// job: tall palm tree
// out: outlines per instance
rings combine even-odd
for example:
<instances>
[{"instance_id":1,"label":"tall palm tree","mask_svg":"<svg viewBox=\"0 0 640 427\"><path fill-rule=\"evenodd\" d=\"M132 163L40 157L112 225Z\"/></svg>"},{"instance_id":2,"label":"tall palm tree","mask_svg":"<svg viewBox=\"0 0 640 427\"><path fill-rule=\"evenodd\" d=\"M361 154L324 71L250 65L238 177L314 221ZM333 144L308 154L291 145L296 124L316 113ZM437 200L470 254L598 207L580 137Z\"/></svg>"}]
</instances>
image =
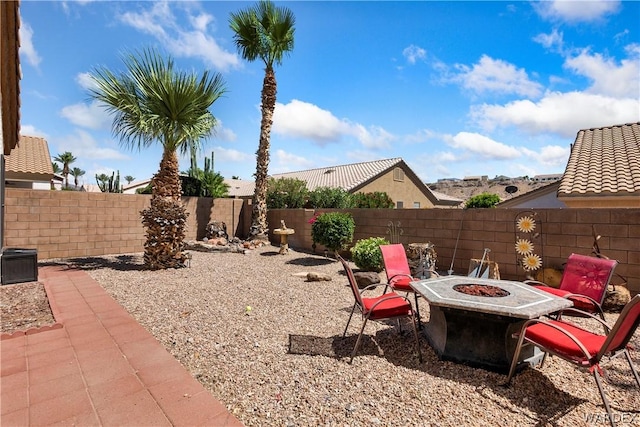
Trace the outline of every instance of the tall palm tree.
<instances>
[{"instance_id":1,"label":"tall palm tree","mask_svg":"<svg viewBox=\"0 0 640 427\"><path fill-rule=\"evenodd\" d=\"M128 175L124 177L124 178L127 183L127 185L128 185L135 180L135 177L131 176L132 175Z\"/></svg>"},{"instance_id":2,"label":"tall palm tree","mask_svg":"<svg viewBox=\"0 0 640 427\"><path fill-rule=\"evenodd\" d=\"M74 177L74 183L75 187L78 187L79 183L79 178L84 175L87 172L77 167L74 167L74 168L70 170L70 174Z\"/></svg>"},{"instance_id":3,"label":"tall palm tree","mask_svg":"<svg viewBox=\"0 0 640 427\"><path fill-rule=\"evenodd\" d=\"M122 58L127 70L116 75L105 67L95 69L91 75L97 87L89 91L93 98L103 103L108 111L114 115L112 131L122 144L133 149L146 148L159 141L163 149L159 170L152 178L152 196L149 208L142 211L142 222L146 229L144 260L146 267L153 269L185 266L186 257L182 252L186 229L186 211L181 202L181 184L178 167L178 151L186 155L191 145L200 146L202 139L210 136L217 121L208 108L226 92L221 74L205 71L200 78L196 74L175 70L173 58L164 59L155 49L147 49L140 52L131 53Z\"/></svg>"},{"instance_id":4,"label":"tall palm tree","mask_svg":"<svg viewBox=\"0 0 640 427\"><path fill-rule=\"evenodd\" d=\"M68 187L68 176L70 172L69 165L76 161L76 157L72 153L67 151L54 157L54 161L62 163L63 167L62 169L62 173L65 179L65 187Z\"/></svg>"},{"instance_id":5,"label":"tall palm tree","mask_svg":"<svg viewBox=\"0 0 640 427\"><path fill-rule=\"evenodd\" d=\"M60 174L62 171L59 164L55 162L52 162L52 167L54 175L55 174Z\"/></svg>"},{"instance_id":6,"label":"tall palm tree","mask_svg":"<svg viewBox=\"0 0 640 427\"><path fill-rule=\"evenodd\" d=\"M270 136L272 121L276 103L277 85L274 69L274 64L280 65L284 56L294 48L295 17L289 9L277 7L269 0L259 2L253 6L230 15L230 28L235 32L234 41L242 57L249 61L262 60L265 65L265 73L261 95L261 124L255 178L255 191L253 199L251 238L266 238L267 228L267 208L266 201L267 197Z\"/></svg>"}]
</instances>

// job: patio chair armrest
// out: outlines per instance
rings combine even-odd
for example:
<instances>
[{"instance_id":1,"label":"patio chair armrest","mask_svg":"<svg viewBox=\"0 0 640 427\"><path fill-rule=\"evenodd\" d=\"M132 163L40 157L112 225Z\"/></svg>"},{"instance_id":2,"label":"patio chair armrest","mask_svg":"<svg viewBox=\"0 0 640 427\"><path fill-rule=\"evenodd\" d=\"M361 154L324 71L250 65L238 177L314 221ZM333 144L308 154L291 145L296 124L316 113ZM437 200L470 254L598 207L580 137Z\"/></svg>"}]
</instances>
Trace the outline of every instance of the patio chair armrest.
<instances>
[{"instance_id":1,"label":"patio chair armrest","mask_svg":"<svg viewBox=\"0 0 640 427\"><path fill-rule=\"evenodd\" d=\"M582 317L587 317L593 319L597 321L604 326L608 333L612 328L609 324L599 317L598 317L593 314L576 308L570 307L561 310L557 312L558 316L557 317L558 320L562 320L562 313L569 312L574 313Z\"/></svg>"},{"instance_id":2,"label":"patio chair armrest","mask_svg":"<svg viewBox=\"0 0 640 427\"><path fill-rule=\"evenodd\" d=\"M388 286L388 284L384 283L376 283L378 284L373 284L369 285L364 288L360 290L360 291L361 296L364 292L375 289L376 288L382 286Z\"/></svg>"},{"instance_id":3,"label":"patio chair armrest","mask_svg":"<svg viewBox=\"0 0 640 427\"><path fill-rule=\"evenodd\" d=\"M583 353L587 361L593 357L582 343L572 334L566 330L557 325L552 323L545 319L530 319L524 323L522 329L518 334L525 332L525 340L526 338L526 328L530 325L534 323L541 323L547 326L557 330L570 339L574 342ZM532 341L528 341L535 345L540 345Z\"/></svg>"},{"instance_id":4,"label":"patio chair armrest","mask_svg":"<svg viewBox=\"0 0 640 427\"><path fill-rule=\"evenodd\" d=\"M416 279L415 278L409 274L400 273L395 275L394 275L389 278L388 277L388 282L390 283L395 279L398 277L404 277L408 278L412 281Z\"/></svg>"},{"instance_id":5,"label":"patio chair armrest","mask_svg":"<svg viewBox=\"0 0 640 427\"><path fill-rule=\"evenodd\" d=\"M528 285L534 286L535 285L550 286L545 283L540 281L539 281L531 279L530 280L526 280L522 282Z\"/></svg>"}]
</instances>

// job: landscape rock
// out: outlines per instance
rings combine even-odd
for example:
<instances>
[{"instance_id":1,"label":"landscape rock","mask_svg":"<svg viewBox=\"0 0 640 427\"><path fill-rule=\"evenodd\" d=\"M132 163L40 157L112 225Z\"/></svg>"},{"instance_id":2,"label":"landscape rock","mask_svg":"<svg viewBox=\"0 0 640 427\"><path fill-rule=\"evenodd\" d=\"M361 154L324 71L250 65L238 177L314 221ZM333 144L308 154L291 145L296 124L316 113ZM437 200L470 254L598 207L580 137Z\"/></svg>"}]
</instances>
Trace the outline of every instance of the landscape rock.
<instances>
[{"instance_id":1,"label":"landscape rock","mask_svg":"<svg viewBox=\"0 0 640 427\"><path fill-rule=\"evenodd\" d=\"M355 278L359 288L364 288L371 285L380 283L380 277L378 273L374 272L354 272L354 278Z\"/></svg>"},{"instance_id":2,"label":"landscape rock","mask_svg":"<svg viewBox=\"0 0 640 427\"><path fill-rule=\"evenodd\" d=\"M322 273L314 272L308 272L306 276L308 281L331 281L332 279L330 275Z\"/></svg>"}]
</instances>

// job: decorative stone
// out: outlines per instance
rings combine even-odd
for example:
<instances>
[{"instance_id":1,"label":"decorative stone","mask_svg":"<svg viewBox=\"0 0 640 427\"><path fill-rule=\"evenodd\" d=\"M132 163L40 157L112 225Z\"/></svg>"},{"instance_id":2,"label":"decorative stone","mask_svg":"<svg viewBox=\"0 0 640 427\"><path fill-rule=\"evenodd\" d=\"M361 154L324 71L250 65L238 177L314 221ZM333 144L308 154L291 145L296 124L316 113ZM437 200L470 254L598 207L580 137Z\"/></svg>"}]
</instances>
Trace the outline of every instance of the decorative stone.
<instances>
[{"instance_id":1,"label":"decorative stone","mask_svg":"<svg viewBox=\"0 0 640 427\"><path fill-rule=\"evenodd\" d=\"M206 239L223 238L227 241L229 237L227 232L227 228L225 223L221 221L211 221L206 227Z\"/></svg>"},{"instance_id":2,"label":"decorative stone","mask_svg":"<svg viewBox=\"0 0 640 427\"><path fill-rule=\"evenodd\" d=\"M308 281L330 281L332 280L331 276L323 273L314 272L310 272L308 273L307 273L306 277Z\"/></svg>"},{"instance_id":3,"label":"decorative stone","mask_svg":"<svg viewBox=\"0 0 640 427\"><path fill-rule=\"evenodd\" d=\"M622 311L623 307L630 301L631 297L630 293L626 286L617 284L619 285L609 285L607 291L605 298L603 302L603 310L610 312L618 312Z\"/></svg>"},{"instance_id":4,"label":"decorative stone","mask_svg":"<svg viewBox=\"0 0 640 427\"><path fill-rule=\"evenodd\" d=\"M380 277L378 273L374 272L354 272L354 278L355 278L359 288L364 288L371 285L380 283Z\"/></svg>"}]
</instances>

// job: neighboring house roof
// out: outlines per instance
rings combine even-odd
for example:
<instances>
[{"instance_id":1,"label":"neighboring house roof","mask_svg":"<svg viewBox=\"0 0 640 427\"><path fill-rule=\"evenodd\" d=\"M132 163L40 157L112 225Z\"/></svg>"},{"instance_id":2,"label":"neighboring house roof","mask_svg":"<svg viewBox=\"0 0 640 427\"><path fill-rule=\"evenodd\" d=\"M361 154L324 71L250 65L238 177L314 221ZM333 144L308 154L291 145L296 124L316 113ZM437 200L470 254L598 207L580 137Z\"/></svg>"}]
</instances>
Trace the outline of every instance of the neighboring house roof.
<instances>
[{"instance_id":1,"label":"neighboring house roof","mask_svg":"<svg viewBox=\"0 0 640 427\"><path fill-rule=\"evenodd\" d=\"M434 205L439 205L439 200L428 187L424 184L407 164L400 158L393 158L380 160L327 167L272 175L271 177L276 179L283 178L299 179L306 182L308 190L312 191L320 187L341 188L348 192L353 193L357 191L380 176L396 167L402 167L406 174Z\"/></svg>"},{"instance_id":2,"label":"neighboring house roof","mask_svg":"<svg viewBox=\"0 0 640 427\"><path fill-rule=\"evenodd\" d=\"M237 198L242 198L253 197L255 190L255 181L251 181L236 179L224 179L224 183L228 185L228 197Z\"/></svg>"},{"instance_id":3,"label":"neighboring house roof","mask_svg":"<svg viewBox=\"0 0 640 427\"><path fill-rule=\"evenodd\" d=\"M599 128L580 130L572 147L569 159L558 192L558 197L574 198L579 197L640 197L640 122Z\"/></svg>"},{"instance_id":4,"label":"neighboring house roof","mask_svg":"<svg viewBox=\"0 0 640 427\"><path fill-rule=\"evenodd\" d=\"M565 203L558 199L557 195L557 191L560 185L560 181L555 181L528 192L501 202L496 205L496 208L517 208L526 209L543 208L563 208L567 207Z\"/></svg>"},{"instance_id":5,"label":"neighboring house roof","mask_svg":"<svg viewBox=\"0 0 640 427\"><path fill-rule=\"evenodd\" d=\"M19 50L20 45L19 38L20 17L19 12L19 1L0 1L0 59L0 87L1 131L4 155L9 155L18 142L20 125L20 81L21 73L20 69Z\"/></svg>"},{"instance_id":6,"label":"neighboring house roof","mask_svg":"<svg viewBox=\"0 0 640 427\"><path fill-rule=\"evenodd\" d=\"M50 155L47 142L44 138L38 137L21 135L17 146L12 150L10 155L5 156L5 179L10 180L35 181L49 181L54 178L54 174Z\"/></svg>"},{"instance_id":7,"label":"neighboring house roof","mask_svg":"<svg viewBox=\"0 0 640 427\"><path fill-rule=\"evenodd\" d=\"M135 181L130 184L122 185L123 193L128 194L135 194L137 189L144 188L148 186L151 181L151 178L144 180Z\"/></svg>"},{"instance_id":8,"label":"neighboring house roof","mask_svg":"<svg viewBox=\"0 0 640 427\"><path fill-rule=\"evenodd\" d=\"M432 190L431 189L432 194L438 199L439 203L440 201L439 205L445 205L454 207L457 206L461 205L464 201L464 200L439 192Z\"/></svg>"}]
</instances>

